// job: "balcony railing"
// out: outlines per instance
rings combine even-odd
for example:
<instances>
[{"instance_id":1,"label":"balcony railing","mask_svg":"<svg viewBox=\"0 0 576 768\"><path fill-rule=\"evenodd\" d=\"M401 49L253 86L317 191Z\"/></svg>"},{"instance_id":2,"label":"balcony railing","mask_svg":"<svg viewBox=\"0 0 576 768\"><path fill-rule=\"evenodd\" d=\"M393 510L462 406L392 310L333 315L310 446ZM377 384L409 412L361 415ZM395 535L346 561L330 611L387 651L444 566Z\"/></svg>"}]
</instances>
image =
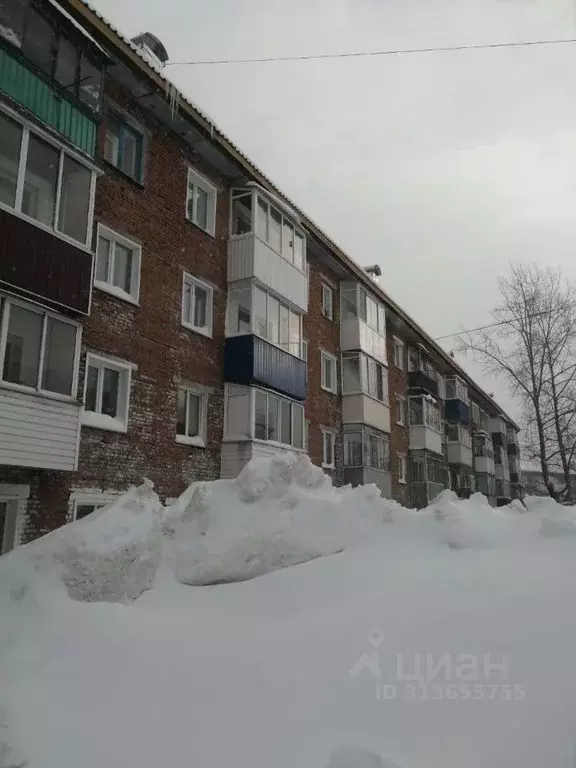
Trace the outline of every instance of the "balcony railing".
<instances>
[{"instance_id":1,"label":"balcony railing","mask_svg":"<svg viewBox=\"0 0 576 768\"><path fill-rule=\"evenodd\" d=\"M304 400L306 396L306 363L293 355L257 336L250 334L225 339L224 372L226 381L249 385L261 385L285 394L297 400Z\"/></svg>"},{"instance_id":2,"label":"balcony railing","mask_svg":"<svg viewBox=\"0 0 576 768\"><path fill-rule=\"evenodd\" d=\"M0 90L31 113L42 122L55 130L76 147L91 157L95 156L97 131L97 119L89 110L80 108L75 101L43 75L38 72L22 57L15 51L8 51L0 41Z\"/></svg>"},{"instance_id":3,"label":"balcony railing","mask_svg":"<svg viewBox=\"0 0 576 768\"><path fill-rule=\"evenodd\" d=\"M88 315L90 299L93 255L13 214L0 208L0 286L24 296L34 296L60 307L64 307Z\"/></svg>"}]
</instances>

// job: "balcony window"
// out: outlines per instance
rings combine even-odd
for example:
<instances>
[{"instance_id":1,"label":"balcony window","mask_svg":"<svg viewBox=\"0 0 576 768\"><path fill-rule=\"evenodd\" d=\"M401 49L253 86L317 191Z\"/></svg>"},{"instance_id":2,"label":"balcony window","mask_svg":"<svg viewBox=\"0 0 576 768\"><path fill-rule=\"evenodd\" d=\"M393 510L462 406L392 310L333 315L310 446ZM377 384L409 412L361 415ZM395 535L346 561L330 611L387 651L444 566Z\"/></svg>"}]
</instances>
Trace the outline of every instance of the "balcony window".
<instances>
[{"instance_id":1,"label":"balcony window","mask_svg":"<svg viewBox=\"0 0 576 768\"><path fill-rule=\"evenodd\" d=\"M472 438L470 432L460 424L446 424L446 437L448 442L456 442L461 444L468 448L472 448Z\"/></svg>"},{"instance_id":2,"label":"balcony window","mask_svg":"<svg viewBox=\"0 0 576 768\"><path fill-rule=\"evenodd\" d=\"M471 420L473 424L478 425L480 422L480 409L478 404L474 402L471 402Z\"/></svg>"},{"instance_id":3,"label":"balcony window","mask_svg":"<svg viewBox=\"0 0 576 768\"><path fill-rule=\"evenodd\" d=\"M457 377L446 379L446 399L448 400L457 399L467 404L469 403L468 390L463 381Z\"/></svg>"},{"instance_id":4,"label":"balcony window","mask_svg":"<svg viewBox=\"0 0 576 768\"><path fill-rule=\"evenodd\" d=\"M59 147L41 139L26 127L0 113L0 202L83 245L88 245L91 238L91 203L94 187L94 175L91 170Z\"/></svg>"},{"instance_id":5,"label":"balcony window","mask_svg":"<svg viewBox=\"0 0 576 768\"><path fill-rule=\"evenodd\" d=\"M255 439L274 442L300 449L303 449L304 431L304 411L303 406L280 396L259 390L254 390L254 435Z\"/></svg>"},{"instance_id":6,"label":"balcony window","mask_svg":"<svg viewBox=\"0 0 576 768\"><path fill-rule=\"evenodd\" d=\"M345 353L342 358L343 394L366 394L384 403L388 403L388 373L387 368L363 353Z\"/></svg>"},{"instance_id":7,"label":"balcony window","mask_svg":"<svg viewBox=\"0 0 576 768\"><path fill-rule=\"evenodd\" d=\"M406 426L406 399L402 396L396 394L396 423L401 426Z\"/></svg>"},{"instance_id":8,"label":"balcony window","mask_svg":"<svg viewBox=\"0 0 576 768\"><path fill-rule=\"evenodd\" d=\"M494 453L492 443L488 438L482 437L475 437L473 443L473 449L475 457L485 457L490 459L494 459Z\"/></svg>"},{"instance_id":9,"label":"balcony window","mask_svg":"<svg viewBox=\"0 0 576 768\"><path fill-rule=\"evenodd\" d=\"M366 467L390 472L390 443L389 438L367 430L358 430L356 431L345 431L343 436L344 452L344 465L348 467Z\"/></svg>"},{"instance_id":10,"label":"balcony window","mask_svg":"<svg viewBox=\"0 0 576 768\"><path fill-rule=\"evenodd\" d=\"M34 8L30 7L26 21L25 32L22 46L22 50L27 59L48 75L52 74L54 58L55 32L50 23L37 11Z\"/></svg>"},{"instance_id":11,"label":"balcony window","mask_svg":"<svg viewBox=\"0 0 576 768\"><path fill-rule=\"evenodd\" d=\"M247 334L254 333L297 357L302 357L302 328L301 315L255 284L245 283L230 290L228 296L227 335Z\"/></svg>"},{"instance_id":12,"label":"balcony window","mask_svg":"<svg viewBox=\"0 0 576 768\"><path fill-rule=\"evenodd\" d=\"M276 205L265 195L254 190L236 189L232 191L231 206L231 237L240 237L252 234L289 262L295 265L299 270L304 271L305 267L305 237L303 232L298 226L296 221L280 205Z\"/></svg>"},{"instance_id":13,"label":"balcony window","mask_svg":"<svg viewBox=\"0 0 576 768\"><path fill-rule=\"evenodd\" d=\"M80 66L81 54L79 49L65 36L61 34L59 41L55 70L55 78L63 88L73 91L76 88L80 73Z\"/></svg>"},{"instance_id":14,"label":"balcony window","mask_svg":"<svg viewBox=\"0 0 576 768\"><path fill-rule=\"evenodd\" d=\"M358 285L358 297L357 301L358 305L358 315L368 326L382 335L385 335L385 310L384 305L370 296L364 288Z\"/></svg>"},{"instance_id":15,"label":"balcony window","mask_svg":"<svg viewBox=\"0 0 576 768\"><path fill-rule=\"evenodd\" d=\"M76 384L79 326L54 314L40 311L10 300L4 300L0 354L2 361L2 378L4 382L33 389L43 393L48 393L70 397L74 397Z\"/></svg>"},{"instance_id":16,"label":"balcony window","mask_svg":"<svg viewBox=\"0 0 576 768\"><path fill-rule=\"evenodd\" d=\"M252 233L252 202L253 196L251 192L234 192L232 195L232 235L245 235Z\"/></svg>"},{"instance_id":17,"label":"balcony window","mask_svg":"<svg viewBox=\"0 0 576 768\"><path fill-rule=\"evenodd\" d=\"M407 484L407 457L404 455L397 455L397 462L398 484Z\"/></svg>"},{"instance_id":18,"label":"balcony window","mask_svg":"<svg viewBox=\"0 0 576 768\"><path fill-rule=\"evenodd\" d=\"M426 426L440 433L440 426L441 422L439 409L437 404L433 399L429 399L425 396L418 396L409 398L409 404L410 426Z\"/></svg>"}]
</instances>

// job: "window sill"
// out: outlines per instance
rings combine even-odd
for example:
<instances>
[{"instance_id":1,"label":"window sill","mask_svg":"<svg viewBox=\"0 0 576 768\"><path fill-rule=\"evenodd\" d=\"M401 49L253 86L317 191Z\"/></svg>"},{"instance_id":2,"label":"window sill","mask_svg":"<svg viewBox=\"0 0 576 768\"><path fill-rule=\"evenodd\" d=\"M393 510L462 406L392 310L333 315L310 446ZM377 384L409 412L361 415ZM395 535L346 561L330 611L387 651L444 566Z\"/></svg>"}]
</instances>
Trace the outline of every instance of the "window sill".
<instances>
[{"instance_id":1,"label":"window sill","mask_svg":"<svg viewBox=\"0 0 576 768\"><path fill-rule=\"evenodd\" d=\"M407 480L398 478L398 483L401 485L407 485Z\"/></svg>"},{"instance_id":2,"label":"window sill","mask_svg":"<svg viewBox=\"0 0 576 768\"><path fill-rule=\"evenodd\" d=\"M191 331L206 338L213 339L212 329L206 330L200 329L190 324L181 321L181 326L187 330Z\"/></svg>"},{"instance_id":3,"label":"window sill","mask_svg":"<svg viewBox=\"0 0 576 768\"><path fill-rule=\"evenodd\" d=\"M82 412L81 420L82 426L94 428L121 433L127 433L127 425L123 422L119 420L103 414L87 411Z\"/></svg>"},{"instance_id":4,"label":"window sill","mask_svg":"<svg viewBox=\"0 0 576 768\"><path fill-rule=\"evenodd\" d=\"M215 232L212 232L203 228L190 219L185 214L185 219L186 223L192 226L196 230L197 230L203 234L206 235L214 240L217 240Z\"/></svg>"},{"instance_id":5,"label":"window sill","mask_svg":"<svg viewBox=\"0 0 576 768\"><path fill-rule=\"evenodd\" d=\"M279 441L267 440L263 439L254 437L255 438L247 438L252 442L273 447L276 448L287 451L292 451L300 453L306 453L306 448L301 448L295 447L291 445L278 442Z\"/></svg>"},{"instance_id":6,"label":"window sill","mask_svg":"<svg viewBox=\"0 0 576 768\"><path fill-rule=\"evenodd\" d=\"M135 185L141 189L144 189L145 187L144 181L136 178L119 168L113 163L106 159L103 154L100 157L103 163L109 168L119 175L124 179L130 182Z\"/></svg>"},{"instance_id":7,"label":"window sill","mask_svg":"<svg viewBox=\"0 0 576 768\"><path fill-rule=\"evenodd\" d=\"M398 422L396 422L396 425L402 427L406 428L406 423Z\"/></svg>"},{"instance_id":8,"label":"window sill","mask_svg":"<svg viewBox=\"0 0 576 768\"><path fill-rule=\"evenodd\" d=\"M322 463L322 469L326 469L333 470L335 469L335 464L328 464Z\"/></svg>"},{"instance_id":9,"label":"window sill","mask_svg":"<svg viewBox=\"0 0 576 768\"><path fill-rule=\"evenodd\" d=\"M101 291L120 299L135 306L139 306L139 301L121 289L96 280L94 280L94 287Z\"/></svg>"},{"instance_id":10,"label":"window sill","mask_svg":"<svg viewBox=\"0 0 576 768\"><path fill-rule=\"evenodd\" d=\"M321 389L326 392L331 394L336 395L338 394L337 390L331 389L323 385L321 385Z\"/></svg>"},{"instance_id":11,"label":"window sill","mask_svg":"<svg viewBox=\"0 0 576 768\"><path fill-rule=\"evenodd\" d=\"M175 441L179 444L197 447L200 448L206 448L206 443L200 436L192 437L181 435L176 435Z\"/></svg>"}]
</instances>

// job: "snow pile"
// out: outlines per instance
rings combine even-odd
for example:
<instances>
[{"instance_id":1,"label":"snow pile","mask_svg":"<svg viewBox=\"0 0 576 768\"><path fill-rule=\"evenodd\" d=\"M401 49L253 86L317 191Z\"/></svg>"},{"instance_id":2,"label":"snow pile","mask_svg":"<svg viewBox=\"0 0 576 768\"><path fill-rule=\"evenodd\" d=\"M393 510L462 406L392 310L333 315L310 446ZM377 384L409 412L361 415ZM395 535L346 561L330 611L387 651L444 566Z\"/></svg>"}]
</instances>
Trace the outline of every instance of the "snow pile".
<instances>
[{"instance_id":1,"label":"snow pile","mask_svg":"<svg viewBox=\"0 0 576 768\"><path fill-rule=\"evenodd\" d=\"M295 459L288 456L279 456L272 459L253 460L235 481L198 484L169 509L170 524L165 527L169 540L165 548L167 559L178 581L191 585L215 584L245 580L275 570L341 551L370 537L375 526L390 518L397 505L382 498L374 486L340 490L333 489L328 478L305 457Z\"/></svg>"},{"instance_id":2,"label":"snow pile","mask_svg":"<svg viewBox=\"0 0 576 768\"><path fill-rule=\"evenodd\" d=\"M0 766L26 762L27 768L154 768L164 764L246 768L432 768L574 768L576 679L573 650L576 644L575 518L570 509L545 499L493 510L479 494L464 502L445 491L429 508L415 512L381 498L373 487L335 489L308 461L280 458L252 463L237 480L194 484L170 508L163 509L148 484L128 492L113 505L0 559ZM235 581L205 588L187 585Z\"/></svg>"}]
</instances>

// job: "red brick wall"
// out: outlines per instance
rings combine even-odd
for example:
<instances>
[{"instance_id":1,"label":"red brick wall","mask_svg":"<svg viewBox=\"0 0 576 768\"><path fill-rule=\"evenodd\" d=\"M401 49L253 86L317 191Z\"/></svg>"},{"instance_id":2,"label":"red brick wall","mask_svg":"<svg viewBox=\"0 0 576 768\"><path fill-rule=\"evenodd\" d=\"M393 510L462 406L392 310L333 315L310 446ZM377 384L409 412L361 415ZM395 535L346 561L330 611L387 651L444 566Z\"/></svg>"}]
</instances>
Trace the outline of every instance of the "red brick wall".
<instances>
[{"instance_id":1,"label":"red brick wall","mask_svg":"<svg viewBox=\"0 0 576 768\"><path fill-rule=\"evenodd\" d=\"M95 225L102 223L142 244L139 307L94 288L90 315L83 328L79 393L82 398L86 350L123 359L137 366L132 375L128 430L126 434L82 426L79 472L31 474L31 491L25 541L67 522L69 493L83 488L108 490L125 489L127 484L140 483L145 476L153 481L162 498L177 495L193 480L219 478L223 419L223 354L227 280L228 194L222 180L186 149L110 82L107 95L147 130L144 184L139 184L104 162L106 172L98 179L95 206ZM208 437L206 449L176 444L176 377L211 388L208 404ZM214 285L213 338L208 338L182 327L180 320L183 270ZM188 162L218 187L216 238L208 235L185 218ZM101 130L100 151L104 144Z\"/></svg>"},{"instance_id":2,"label":"red brick wall","mask_svg":"<svg viewBox=\"0 0 576 768\"><path fill-rule=\"evenodd\" d=\"M394 499L405 505L410 505L409 483L403 484L399 483L397 455L401 453L406 454L409 471L409 431L407 426L397 425L397 406L398 400L397 395L407 398L408 389L406 367L406 353L407 345L404 346L404 370L399 369L394 362L394 343L393 336L397 335L387 322L387 348L391 426L391 465L392 495Z\"/></svg>"},{"instance_id":3,"label":"red brick wall","mask_svg":"<svg viewBox=\"0 0 576 768\"><path fill-rule=\"evenodd\" d=\"M339 485L343 483L342 421L340 371L339 279L308 252L308 259L310 267L309 278L309 294L308 311L303 320L303 337L308 340L308 388L305 406L305 417L309 423L308 438L308 452L313 463L321 467L323 456L322 427L336 429L335 467L333 471L326 470L332 477L334 484ZM338 395L327 392L321 388L321 349L337 357L337 369L339 380ZM334 317L332 321L322 315L322 285L323 281L334 289Z\"/></svg>"}]
</instances>

